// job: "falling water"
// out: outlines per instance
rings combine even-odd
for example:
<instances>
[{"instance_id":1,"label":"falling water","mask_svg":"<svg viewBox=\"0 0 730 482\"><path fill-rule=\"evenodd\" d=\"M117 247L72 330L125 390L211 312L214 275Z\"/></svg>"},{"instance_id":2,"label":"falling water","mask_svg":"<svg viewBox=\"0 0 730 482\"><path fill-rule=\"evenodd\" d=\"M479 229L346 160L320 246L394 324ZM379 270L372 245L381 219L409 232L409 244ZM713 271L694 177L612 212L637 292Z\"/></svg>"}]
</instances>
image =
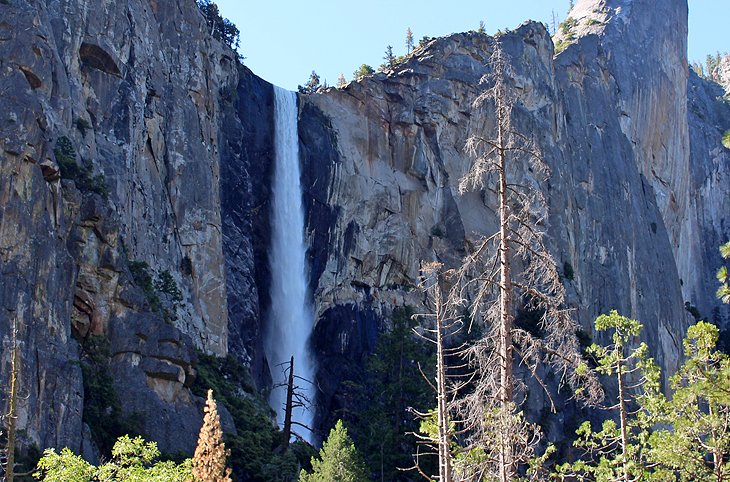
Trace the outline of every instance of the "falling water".
<instances>
[{"instance_id":1,"label":"falling water","mask_svg":"<svg viewBox=\"0 0 730 482\"><path fill-rule=\"evenodd\" d=\"M272 244L269 256L269 264L271 272L271 306L265 347L273 379L274 388L271 393L269 402L277 414L278 424L283 425L285 414L286 388L286 378L284 370L293 356L296 376L314 382L314 364L308 348L308 343L313 323L312 309L308 300L307 279L308 270L305 259L304 220L300 175L296 94L275 86L275 169L273 187L272 226ZM293 409L292 420L312 427L313 411L302 407ZM314 387L312 383L298 380L294 384L300 387L299 392L312 402L314 397ZM312 437L308 430L296 426L292 429L310 442Z\"/></svg>"}]
</instances>

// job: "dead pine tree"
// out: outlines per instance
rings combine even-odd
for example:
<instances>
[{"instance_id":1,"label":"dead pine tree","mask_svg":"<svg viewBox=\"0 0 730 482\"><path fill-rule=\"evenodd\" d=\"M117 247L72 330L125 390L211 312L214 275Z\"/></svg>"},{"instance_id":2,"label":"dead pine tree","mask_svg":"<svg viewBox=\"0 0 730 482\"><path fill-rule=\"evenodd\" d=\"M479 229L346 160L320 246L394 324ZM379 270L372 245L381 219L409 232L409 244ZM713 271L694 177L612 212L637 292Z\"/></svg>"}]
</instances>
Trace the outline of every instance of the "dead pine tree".
<instances>
[{"instance_id":1,"label":"dead pine tree","mask_svg":"<svg viewBox=\"0 0 730 482\"><path fill-rule=\"evenodd\" d=\"M496 233L478 238L458 271L458 282L449 297L449 304L468 306L473 323L479 323L484 331L483 338L465 348L464 354L470 361L475 372L472 388L459 402L459 417L464 423L466 450L477 450L481 456L466 459L477 461L465 471L506 482L514 478L520 466L534 456L534 448L539 437L537 427L526 422L519 412L520 401L516 399L516 387L524 399L525 384L514 377L513 369L516 359L543 388L552 406L551 393L536 372L541 365L550 365L560 373L560 378L592 402L602 397L600 384L583 362L576 334L578 327L565 305L565 294L555 262L544 243L544 230L549 208L538 185L549 177L550 171L534 141L515 127L513 114L519 100L509 84L509 64L499 41L495 40L489 66L492 72L481 81L489 87L477 97L473 107L493 115L496 132L481 132L470 137L466 147L474 162L459 183L460 192L481 191L485 197L494 196L499 227ZM541 336L514 325L517 302L531 312L540 314L539 329Z\"/></svg>"},{"instance_id":2,"label":"dead pine tree","mask_svg":"<svg viewBox=\"0 0 730 482\"><path fill-rule=\"evenodd\" d=\"M216 402L213 398L213 392L209 388L204 411L205 415L192 461L192 473L196 481L203 482L231 482L231 470L227 465L227 459L230 453L225 447L223 440L223 433L220 423Z\"/></svg>"},{"instance_id":3,"label":"dead pine tree","mask_svg":"<svg viewBox=\"0 0 730 482\"><path fill-rule=\"evenodd\" d=\"M5 481L10 482L14 481L15 451L16 421L17 417L18 382L20 366L19 353L17 339L17 320L14 319L12 328L11 341L11 368L8 398L8 411L5 416L7 431L7 437L5 471Z\"/></svg>"},{"instance_id":4,"label":"dead pine tree","mask_svg":"<svg viewBox=\"0 0 730 482\"><path fill-rule=\"evenodd\" d=\"M312 382L295 374L294 367L294 358L292 355L289 363L279 365L284 367L284 373L287 380L286 385L287 393L284 408L284 413L283 438L282 445L284 449L288 449L292 433L299 439L304 439L300 435L293 431L293 426L297 425L313 433L313 429L300 422L293 420L293 413L296 408L310 409L312 401L307 398L302 391L300 386L296 385L297 380L312 384ZM284 386L284 384L277 384L272 388L278 388Z\"/></svg>"},{"instance_id":5,"label":"dead pine tree","mask_svg":"<svg viewBox=\"0 0 730 482\"><path fill-rule=\"evenodd\" d=\"M443 273L441 262L423 263L421 268L423 279L421 287L426 295L426 304L430 309L428 313L417 314L413 317L422 320L422 327L415 332L422 338L436 345L436 367L435 380L431 381L428 377L424 377L436 393L437 408L435 414L431 412L425 413L415 412L418 417L427 422L426 425L432 428L425 433L415 434L421 445L425 445L432 449L434 454L438 455L439 465L439 472L436 479L442 482L450 482L454 480L452 453L453 425L450 415L451 403L456 393L463 385L452 383L446 358L458 352L461 347L448 348L446 339L457 335L463 326L461 318L452 315L444 296L447 273ZM419 462L420 456L429 454L414 454L415 462L415 469L429 481L435 478L423 472ZM435 418L436 428L431 425Z\"/></svg>"}]
</instances>

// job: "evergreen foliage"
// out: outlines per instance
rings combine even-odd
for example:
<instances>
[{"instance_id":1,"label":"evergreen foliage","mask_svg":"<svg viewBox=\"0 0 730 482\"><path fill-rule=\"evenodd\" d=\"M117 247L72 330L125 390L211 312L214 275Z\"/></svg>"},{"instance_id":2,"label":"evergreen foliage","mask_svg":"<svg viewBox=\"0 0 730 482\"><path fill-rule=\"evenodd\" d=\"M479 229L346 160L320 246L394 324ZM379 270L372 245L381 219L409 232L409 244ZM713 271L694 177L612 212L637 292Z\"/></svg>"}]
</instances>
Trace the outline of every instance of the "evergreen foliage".
<instances>
[{"instance_id":1,"label":"evergreen foliage","mask_svg":"<svg viewBox=\"0 0 730 482\"><path fill-rule=\"evenodd\" d=\"M211 35L216 39L224 43L234 49L238 49L240 41L240 33L235 24L228 19L222 17L216 4L210 0L197 0L197 4L206 20Z\"/></svg>"},{"instance_id":2,"label":"evergreen foliage","mask_svg":"<svg viewBox=\"0 0 730 482\"><path fill-rule=\"evenodd\" d=\"M721 299L723 303L730 303L730 289L729 285L730 279L727 266L723 265L718 271L716 276L720 284L716 294L717 298ZM730 259L730 241L720 247L720 252L723 259Z\"/></svg>"},{"instance_id":3,"label":"evergreen foliage","mask_svg":"<svg viewBox=\"0 0 730 482\"><path fill-rule=\"evenodd\" d=\"M375 70L370 66L366 64L362 64L358 69L354 71L353 76L354 80L359 80L364 77L371 75L375 73Z\"/></svg>"},{"instance_id":4,"label":"evergreen foliage","mask_svg":"<svg viewBox=\"0 0 730 482\"><path fill-rule=\"evenodd\" d=\"M59 166L61 178L73 180L77 188L84 193L96 193L106 200L109 194L104 175L100 174L94 176L92 166L88 163L78 164L76 152L70 139L66 136L58 137L54 151L54 155Z\"/></svg>"},{"instance_id":5,"label":"evergreen foliage","mask_svg":"<svg viewBox=\"0 0 730 482\"><path fill-rule=\"evenodd\" d=\"M383 58L384 62L380 67L380 71L384 71L388 69L392 69L396 66L397 62L396 56L394 55L392 46L388 44Z\"/></svg>"},{"instance_id":6,"label":"evergreen foliage","mask_svg":"<svg viewBox=\"0 0 730 482\"><path fill-rule=\"evenodd\" d=\"M145 442L141 437L131 438L127 436L122 436L114 443L111 460L98 467L92 465L67 448L63 448L59 454L53 449L46 449L43 456L38 464L38 469L34 474L35 478L43 482L121 482L125 481L142 482L190 482L192 474L191 467L191 460L187 459L178 465L172 461L156 462L160 454L155 442Z\"/></svg>"},{"instance_id":7,"label":"evergreen foliage","mask_svg":"<svg viewBox=\"0 0 730 482\"><path fill-rule=\"evenodd\" d=\"M213 391L209 388L206 404L204 410L205 414L192 463L192 472L196 480L200 482L231 482L231 469L226 466L229 453L226 449L223 440L223 434L215 400L213 398Z\"/></svg>"},{"instance_id":8,"label":"evergreen foliage","mask_svg":"<svg viewBox=\"0 0 730 482\"><path fill-rule=\"evenodd\" d=\"M342 88L347 84L347 80L342 72L341 74L340 72L337 82L336 87L338 88Z\"/></svg>"},{"instance_id":9,"label":"evergreen foliage","mask_svg":"<svg viewBox=\"0 0 730 482\"><path fill-rule=\"evenodd\" d=\"M313 70L310 75L308 82L303 86L299 85L298 88L299 93L306 94L314 94L322 87L320 83L320 78L318 74Z\"/></svg>"},{"instance_id":10,"label":"evergreen foliage","mask_svg":"<svg viewBox=\"0 0 730 482\"><path fill-rule=\"evenodd\" d=\"M83 376L84 396L84 407L82 420L90 427L93 440L103 456L107 456L112 453L113 443L119 437L130 434L135 435L141 433L140 421L135 413L127 417L124 413L114 386L114 381L109 371L109 366L111 355L109 348L109 341L106 337L90 335L82 342L81 367Z\"/></svg>"},{"instance_id":11,"label":"evergreen foliage","mask_svg":"<svg viewBox=\"0 0 730 482\"><path fill-rule=\"evenodd\" d=\"M392 330L380 335L374 353L368 358L362 378L344 382L348 388L347 399L351 401L345 408L345 419L355 442L364 456L370 473L375 474L377 479L390 481L409 480L411 474L398 470L413 466L412 454L416 452L417 440L409 433L418 433L419 424L410 407L422 412L434 404L434 394L425 376L430 380L434 379L435 357L434 348L415 335L413 329L416 323L412 318L413 312L411 307L395 308L392 318ZM434 472L435 456L423 460L424 470Z\"/></svg>"},{"instance_id":12,"label":"evergreen foliage","mask_svg":"<svg viewBox=\"0 0 730 482\"><path fill-rule=\"evenodd\" d=\"M648 353L648 347L644 342L632 349L632 344L643 328L639 322L620 315L615 310L606 315L600 315L595 322L596 331L611 331L613 341L605 346L594 344L587 349L597 365L597 371L605 376L614 378L618 387L618 401L610 407L618 420L609 419L604 422L599 430L595 431L589 421L584 422L577 431L578 438L573 445L583 449L588 457L559 467L558 472L565 476L575 476L579 480L595 480L599 482L640 480L652 465L650 455L649 439L650 429L658 421L656 407L660 394L660 370Z\"/></svg>"},{"instance_id":13,"label":"evergreen foliage","mask_svg":"<svg viewBox=\"0 0 730 482\"><path fill-rule=\"evenodd\" d=\"M232 356L221 358L198 352L197 376L191 390L198 396L207 396L208 389L212 389L216 395L217 399L230 413L236 427L237 434L224 434L224 441L231 454L230 460L234 478L241 481L267 482L271 481L284 482L297 480L300 468L309 466L311 456L316 452L305 442L294 442L286 453L280 453L281 433L271 420L271 410L266 401L255 390L248 369Z\"/></svg>"},{"instance_id":14,"label":"evergreen foliage","mask_svg":"<svg viewBox=\"0 0 730 482\"><path fill-rule=\"evenodd\" d=\"M341 420L338 420L335 426L330 432L319 453L319 459L313 457L311 461L312 465L312 472L308 474L305 470L301 470L299 482L364 482L371 479L367 476L365 465L362 459Z\"/></svg>"},{"instance_id":15,"label":"evergreen foliage","mask_svg":"<svg viewBox=\"0 0 730 482\"><path fill-rule=\"evenodd\" d=\"M684 343L684 353L687 360L671 380L673 395L664 408L661 423L672 428L658 430L651 436L652 450L656 461L679 477L681 481L708 480L727 480L730 475L730 357L716 349L719 333L718 327L702 321L689 328Z\"/></svg>"},{"instance_id":16,"label":"evergreen foliage","mask_svg":"<svg viewBox=\"0 0 730 482\"><path fill-rule=\"evenodd\" d=\"M171 273L167 270L163 270L159 272L154 277L149 266L145 261L128 261L127 263L133 278L134 283L142 290L150 306L151 310L162 315L165 320L169 322L174 319L176 309L183 300L182 292L175 281Z\"/></svg>"},{"instance_id":17,"label":"evergreen foliage","mask_svg":"<svg viewBox=\"0 0 730 482\"><path fill-rule=\"evenodd\" d=\"M414 48L414 39L412 31L409 26L406 31L406 38L405 42L407 53L409 55Z\"/></svg>"}]
</instances>

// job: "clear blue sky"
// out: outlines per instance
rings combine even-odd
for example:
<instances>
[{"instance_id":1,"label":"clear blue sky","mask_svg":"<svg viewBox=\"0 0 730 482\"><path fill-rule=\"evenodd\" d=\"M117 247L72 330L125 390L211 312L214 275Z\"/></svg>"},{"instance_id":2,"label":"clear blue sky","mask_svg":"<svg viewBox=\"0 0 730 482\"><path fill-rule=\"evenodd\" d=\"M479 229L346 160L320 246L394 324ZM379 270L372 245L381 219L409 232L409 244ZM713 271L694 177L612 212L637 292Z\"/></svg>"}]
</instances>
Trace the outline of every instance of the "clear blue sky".
<instances>
[{"instance_id":1,"label":"clear blue sky","mask_svg":"<svg viewBox=\"0 0 730 482\"><path fill-rule=\"evenodd\" d=\"M396 55L405 53L405 33L407 26L412 29L416 42L425 35L432 37L476 29L482 19L489 34L505 28L513 29L527 19L551 23L552 11L561 22L567 14L569 0L367 0L363 1L323 0L308 1L284 0L277 1L255 0L215 0L223 16L233 21L241 31L241 52L246 58L244 63L258 75L268 81L291 90L306 82L312 70L316 70L323 81L334 84L341 71L349 81L354 70L364 62L376 67L381 64L386 45L392 45ZM728 31L728 0L690 0L689 59L703 61L707 53L730 50L730 35Z\"/></svg>"}]
</instances>

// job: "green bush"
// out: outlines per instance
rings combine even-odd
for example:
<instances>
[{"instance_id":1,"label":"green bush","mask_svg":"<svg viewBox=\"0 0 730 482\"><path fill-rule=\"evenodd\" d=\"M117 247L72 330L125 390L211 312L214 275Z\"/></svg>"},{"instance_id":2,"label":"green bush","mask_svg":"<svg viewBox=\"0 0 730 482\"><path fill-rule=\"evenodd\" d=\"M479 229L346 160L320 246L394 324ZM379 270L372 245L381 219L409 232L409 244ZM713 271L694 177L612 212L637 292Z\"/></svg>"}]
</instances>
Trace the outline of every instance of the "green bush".
<instances>
[{"instance_id":1,"label":"green bush","mask_svg":"<svg viewBox=\"0 0 730 482\"><path fill-rule=\"evenodd\" d=\"M82 136L85 136L87 130L91 128L91 124L83 118L80 117L76 119L75 124L76 128L81 132Z\"/></svg>"},{"instance_id":2,"label":"green bush","mask_svg":"<svg viewBox=\"0 0 730 482\"><path fill-rule=\"evenodd\" d=\"M159 273L154 285L157 290L170 296L174 303L178 303L183 301L182 293L168 270L164 270Z\"/></svg>"},{"instance_id":3,"label":"green bush","mask_svg":"<svg viewBox=\"0 0 730 482\"><path fill-rule=\"evenodd\" d=\"M192 472L191 459L187 459L179 464L168 461L156 461L160 455L155 442L146 442L141 437L131 438L127 436L121 436L114 444L111 452L112 456L110 460L99 467L95 467L67 448L63 448L60 453L56 453L55 449L47 449L38 464L38 471L33 475L36 479L46 482L136 481L141 482L153 482L157 481L174 482L186 482L191 480Z\"/></svg>"},{"instance_id":4,"label":"green bush","mask_svg":"<svg viewBox=\"0 0 730 482\"><path fill-rule=\"evenodd\" d=\"M149 270L149 265L144 261L128 261L128 266L132 275L135 285L141 288L153 311L157 312L161 312L161 302L155 286L154 280Z\"/></svg>"},{"instance_id":5,"label":"green bush","mask_svg":"<svg viewBox=\"0 0 730 482\"><path fill-rule=\"evenodd\" d=\"M93 175L93 170L91 165L86 163L80 165L77 161L77 154L69 138L65 136L58 138L54 150L54 155L59 166L61 178L73 180L77 188L84 193L95 193L100 195L104 200L108 199L109 192L106 183L105 178L103 174Z\"/></svg>"},{"instance_id":6,"label":"green bush","mask_svg":"<svg viewBox=\"0 0 730 482\"><path fill-rule=\"evenodd\" d=\"M578 25L577 20L569 16L567 19L559 24L559 28L564 35L571 39L575 38L572 29Z\"/></svg>"}]
</instances>

